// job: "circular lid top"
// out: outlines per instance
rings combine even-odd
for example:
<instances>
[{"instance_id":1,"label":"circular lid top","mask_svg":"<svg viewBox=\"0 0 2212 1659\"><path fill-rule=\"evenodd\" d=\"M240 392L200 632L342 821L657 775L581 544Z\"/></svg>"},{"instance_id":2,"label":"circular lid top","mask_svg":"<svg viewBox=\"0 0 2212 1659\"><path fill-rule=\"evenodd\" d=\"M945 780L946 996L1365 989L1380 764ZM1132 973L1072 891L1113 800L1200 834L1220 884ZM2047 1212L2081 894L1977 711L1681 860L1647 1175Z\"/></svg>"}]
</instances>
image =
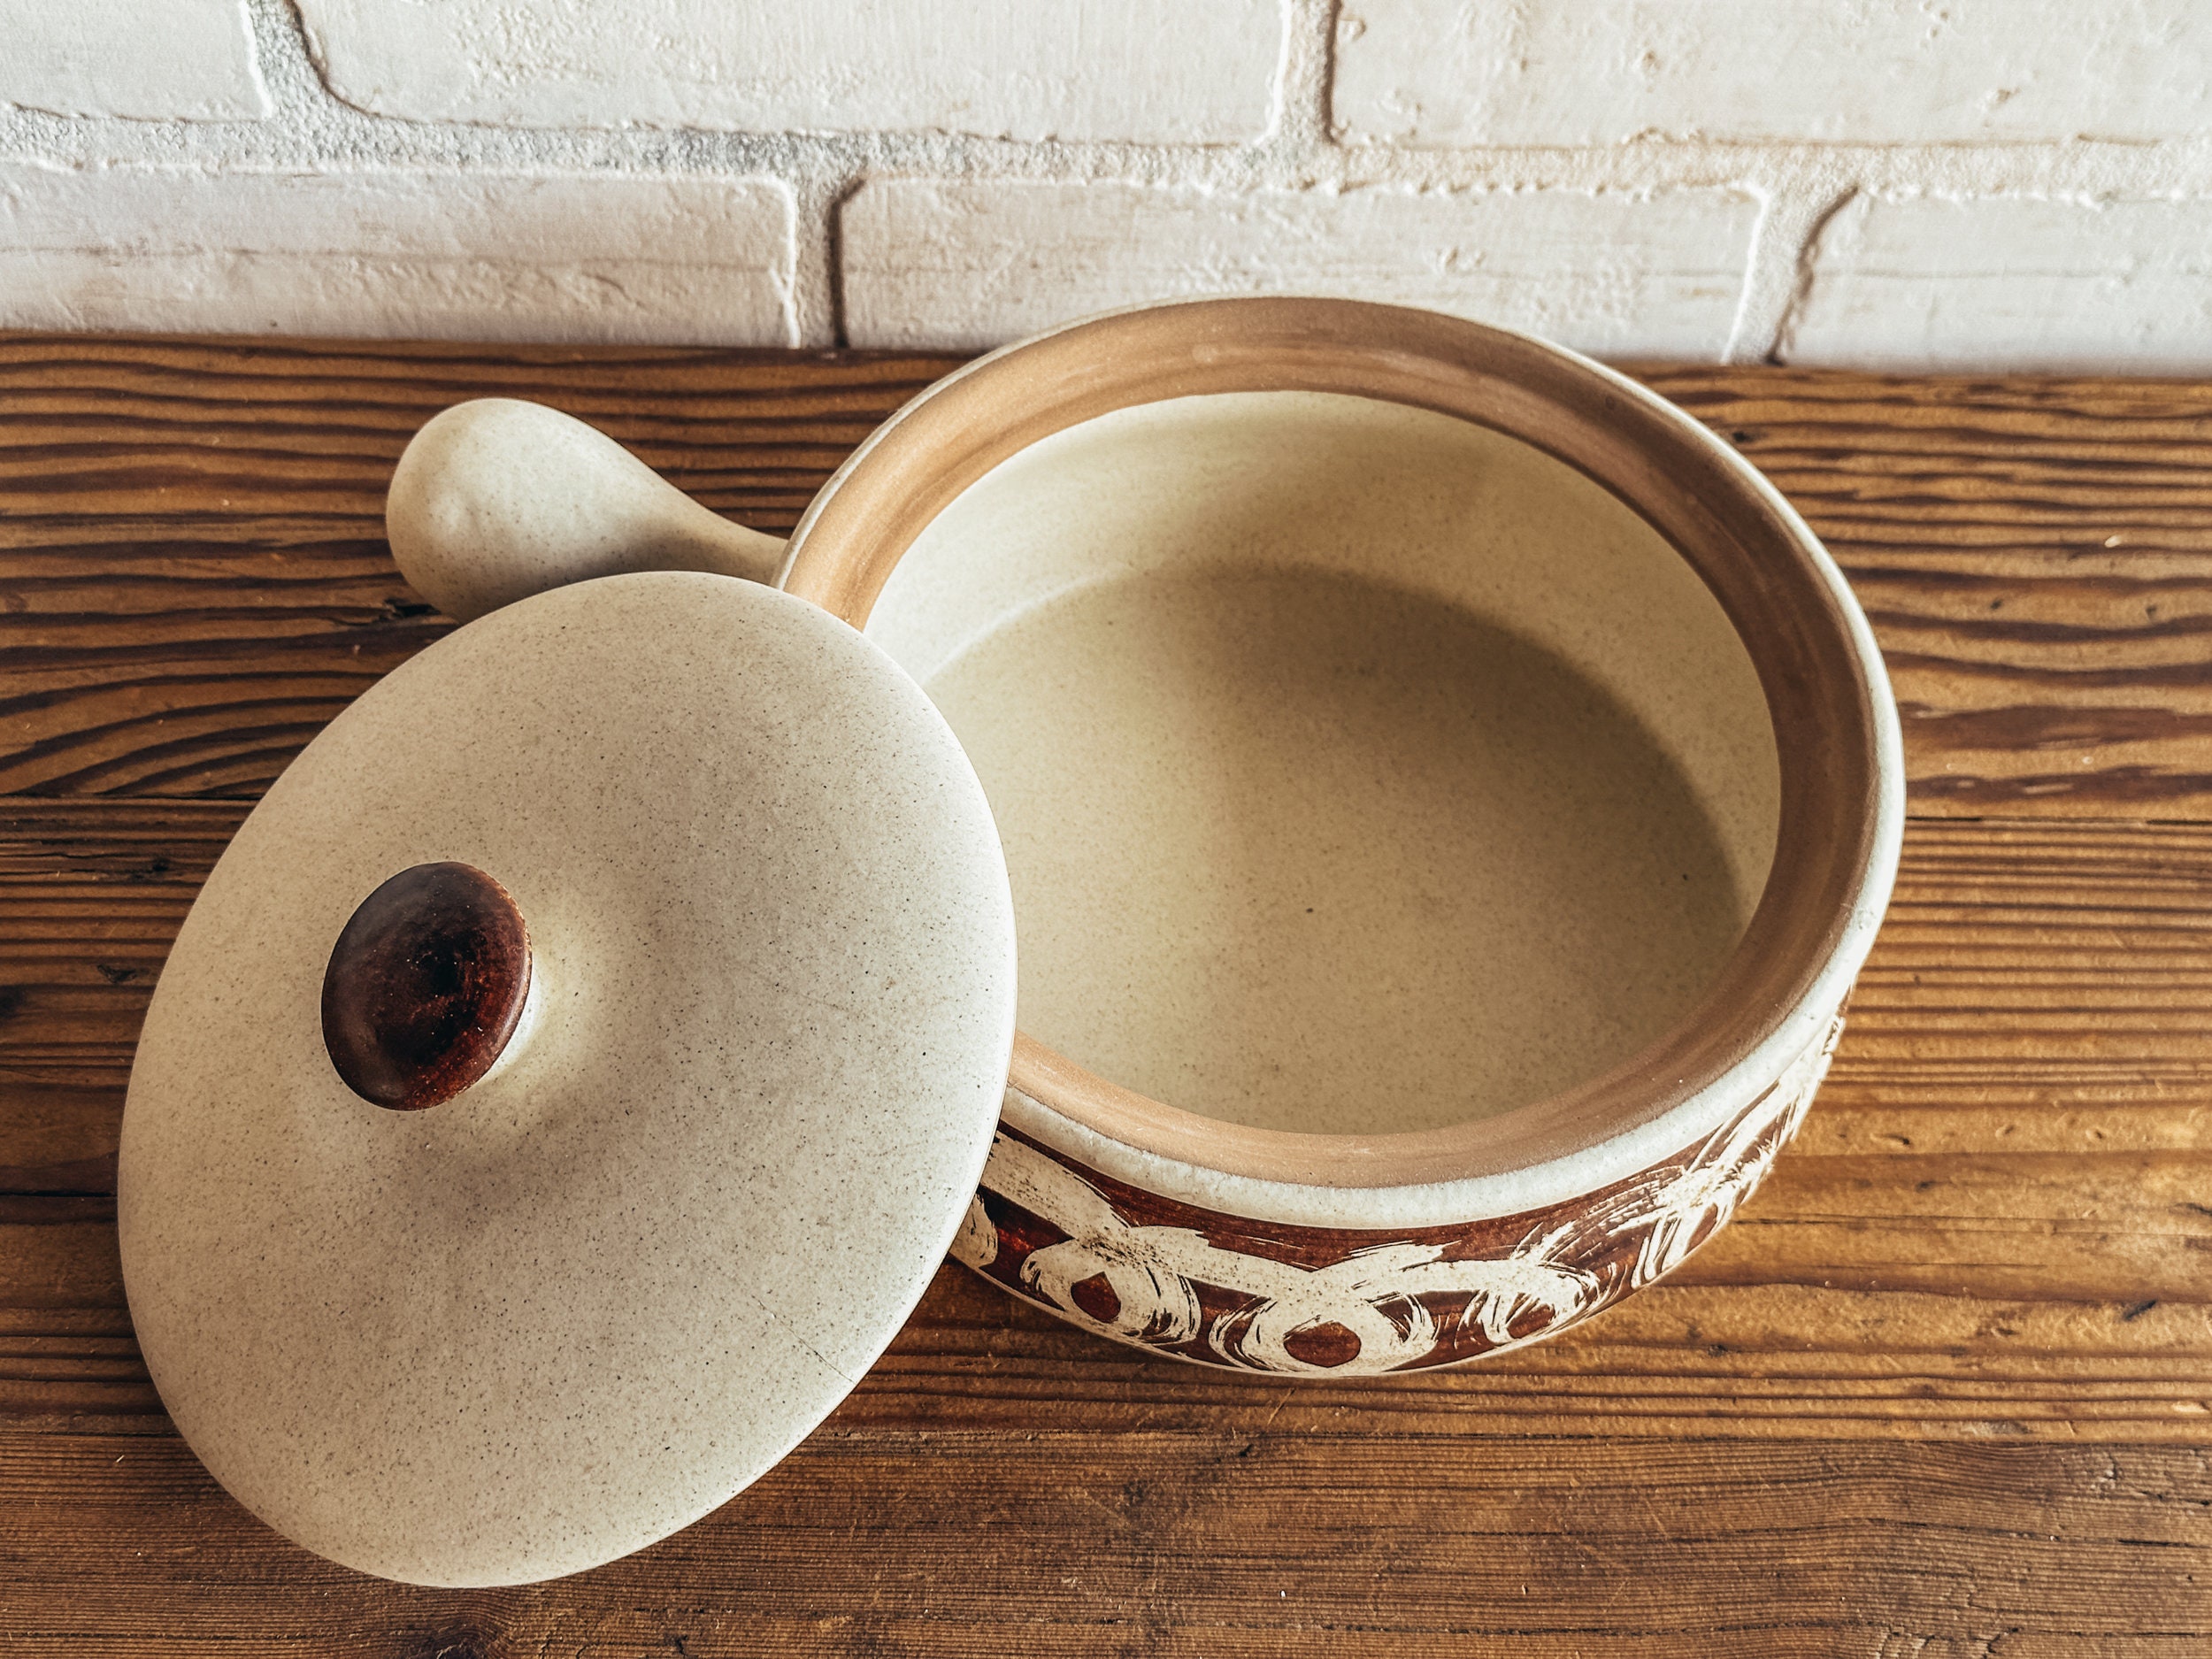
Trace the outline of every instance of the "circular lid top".
<instances>
[{"instance_id":1,"label":"circular lid top","mask_svg":"<svg viewBox=\"0 0 2212 1659\"><path fill-rule=\"evenodd\" d=\"M619 575L541 595L476 621L387 676L310 745L240 829L184 925L151 1004L130 1084L118 1177L126 1289L146 1361L173 1418L212 1473L269 1524L337 1562L395 1578L449 1586L518 1582L578 1571L644 1546L718 1505L784 1455L849 1392L909 1314L965 1213L996 1121L1014 1033L1014 925L1003 859L982 792L959 745L916 685L861 635L803 600L723 576Z\"/></svg>"}]
</instances>

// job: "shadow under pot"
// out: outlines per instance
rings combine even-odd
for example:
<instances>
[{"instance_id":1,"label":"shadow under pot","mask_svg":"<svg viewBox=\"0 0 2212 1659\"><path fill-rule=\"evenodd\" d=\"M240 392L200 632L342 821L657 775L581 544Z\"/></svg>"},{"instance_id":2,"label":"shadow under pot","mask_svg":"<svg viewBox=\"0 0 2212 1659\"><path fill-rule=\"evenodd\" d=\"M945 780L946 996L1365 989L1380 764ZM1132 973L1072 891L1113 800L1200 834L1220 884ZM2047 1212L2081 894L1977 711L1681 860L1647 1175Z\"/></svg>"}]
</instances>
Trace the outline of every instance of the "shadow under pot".
<instances>
[{"instance_id":1,"label":"shadow under pot","mask_svg":"<svg viewBox=\"0 0 2212 1659\"><path fill-rule=\"evenodd\" d=\"M533 404L470 403L432 420L402 457L388 511L395 553L419 589L466 625L385 677L308 746L245 822L186 919L148 1012L122 1126L117 1210L126 1289L147 1365L180 1432L232 1494L296 1541L361 1571L429 1585L500 1585L562 1575L641 1548L721 1504L797 1445L879 1356L946 1254L1083 1328L1188 1362L1281 1376L1372 1374L1469 1359L1552 1334L1677 1264L1742 1202L1806 1110L1893 879L1903 795L1895 716L1870 632L1835 567L1778 495L1692 419L1611 372L1540 342L1431 314L1340 301L1185 303L1083 322L972 364L894 415L825 486L786 546L688 503L601 434Z\"/></svg>"},{"instance_id":2,"label":"shadow under pot","mask_svg":"<svg viewBox=\"0 0 2212 1659\"><path fill-rule=\"evenodd\" d=\"M461 616L553 582L670 562L771 580L861 628L930 694L979 773L1004 846L1020 924L1019 1025L1002 1125L954 1254L1008 1290L1096 1333L1201 1363L1288 1375L1368 1374L1468 1360L1554 1333L1672 1268L1732 1215L1801 1118L1839 1033L1843 1003L1888 900L1902 823L1902 769L1894 709L1871 634L1838 568L1772 487L1693 419L1618 374L1545 342L1438 315L1346 302L1231 299L1141 309L1078 324L979 360L910 403L847 461L781 547L670 492L606 441L523 404L466 405L428 428L395 488L393 544L419 588ZM522 453L562 456L559 492L516 501ZM544 501L572 501L605 462L600 505L541 526ZM476 534L450 533L461 500Z\"/></svg>"}]
</instances>

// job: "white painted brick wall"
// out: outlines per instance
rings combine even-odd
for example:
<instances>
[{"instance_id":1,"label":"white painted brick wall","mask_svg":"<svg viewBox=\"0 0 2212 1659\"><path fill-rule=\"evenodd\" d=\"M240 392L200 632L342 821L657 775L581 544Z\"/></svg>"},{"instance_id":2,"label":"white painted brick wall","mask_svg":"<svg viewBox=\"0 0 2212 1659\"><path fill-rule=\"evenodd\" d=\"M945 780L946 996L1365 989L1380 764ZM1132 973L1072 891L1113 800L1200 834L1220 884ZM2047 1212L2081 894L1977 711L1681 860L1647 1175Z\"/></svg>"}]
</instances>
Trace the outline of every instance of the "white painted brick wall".
<instances>
[{"instance_id":1,"label":"white painted brick wall","mask_svg":"<svg viewBox=\"0 0 2212 1659\"><path fill-rule=\"evenodd\" d=\"M2118 366L2150 373L2206 366L2212 330L2212 203L2161 201L2091 204L2031 199L1859 199L1835 214L1817 237L1806 301L1791 323L1788 349L1793 358L1810 363L1870 362L1880 366L1969 369L1993 361L2053 371Z\"/></svg>"},{"instance_id":2,"label":"white painted brick wall","mask_svg":"<svg viewBox=\"0 0 2212 1659\"><path fill-rule=\"evenodd\" d=\"M1351 296L1442 310L1541 333L1582 349L1715 358L1728 347L1759 205L1743 195L1705 190L1643 197L1571 192L1254 191L999 181L957 184L893 180L867 184L841 213L846 328L856 346L987 345L1038 331L1066 318L1150 299L1206 293L1285 292Z\"/></svg>"},{"instance_id":3,"label":"white painted brick wall","mask_svg":"<svg viewBox=\"0 0 2212 1659\"><path fill-rule=\"evenodd\" d=\"M194 120L257 119L271 108L256 65L245 0L164 0L151 6L134 0L7 0L0 5L0 103L57 115Z\"/></svg>"},{"instance_id":4,"label":"white painted brick wall","mask_svg":"<svg viewBox=\"0 0 2212 1659\"><path fill-rule=\"evenodd\" d=\"M588 340L980 347L1110 304L1207 291L1325 291L1409 302L1532 328L1607 355L1988 368L2062 365L2212 373L2212 0L0 0L0 324Z\"/></svg>"},{"instance_id":5,"label":"white painted brick wall","mask_svg":"<svg viewBox=\"0 0 2212 1659\"><path fill-rule=\"evenodd\" d=\"M777 181L544 175L210 173L136 167L81 170L0 165L0 326L53 329L163 328L233 333L328 333L485 340L653 342L677 336L721 343L796 343L788 305L793 242L789 193Z\"/></svg>"},{"instance_id":6,"label":"white painted brick wall","mask_svg":"<svg viewBox=\"0 0 2212 1659\"><path fill-rule=\"evenodd\" d=\"M551 0L300 0L311 42L336 95L364 110L419 120L468 120L538 127L646 127L817 131L932 128L995 137L1125 140L1141 142L1230 142L1260 136L1271 111L1283 27L1279 0L1022 0L1018 4L887 3L883 0L649 0L595 4Z\"/></svg>"},{"instance_id":7,"label":"white painted brick wall","mask_svg":"<svg viewBox=\"0 0 2212 1659\"><path fill-rule=\"evenodd\" d=\"M1335 114L1355 142L1447 145L1597 145L1644 138L1818 141L1893 144L2096 136L2142 142L2202 130L2212 122L2212 8L2202 0L1531 0L1468 4L1465 0L1348 0L1340 19Z\"/></svg>"}]
</instances>

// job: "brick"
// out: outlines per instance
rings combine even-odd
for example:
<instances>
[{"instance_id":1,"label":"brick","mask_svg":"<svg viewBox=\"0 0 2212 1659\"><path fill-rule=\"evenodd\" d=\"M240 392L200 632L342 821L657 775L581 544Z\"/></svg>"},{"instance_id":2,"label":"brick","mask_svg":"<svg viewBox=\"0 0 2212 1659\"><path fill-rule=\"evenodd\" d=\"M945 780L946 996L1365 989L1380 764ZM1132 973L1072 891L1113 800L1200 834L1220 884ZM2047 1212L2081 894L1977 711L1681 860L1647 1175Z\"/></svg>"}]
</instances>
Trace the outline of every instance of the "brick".
<instances>
[{"instance_id":1,"label":"brick","mask_svg":"<svg viewBox=\"0 0 2212 1659\"><path fill-rule=\"evenodd\" d=\"M1758 204L1733 192L1688 189L1655 197L1582 193L1265 192L1242 195L1142 186L889 181L869 183L844 208L841 223L845 319L854 345L971 348L998 344L1088 312L1142 301L1207 293L1291 292L1345 296L1416 304L1523 328L1598 353L1712 358L1725 350L1742 288Z\"/></svg>"},{"instance_id":2,"label":"brick","mask_svg":"<svg viewBox=\"0 0 2212 1659\"><path fill-rule=\"evenodd\" d=\"M864 0L643 0L620 5L580 5L563 0L301 0L311 42L334 92L365 111L417 119L557 127L636 126L762 131L930 129L1000 137L1228 142L1259 135L1270 119L1283 39L1279 0L1025 0L1021 5L886 5Z\"/></svg>"},{"instance_id":3,"label":"brick","mask_svg":"<svg viewBox=\"0 0 2212 1659\"><path fill-rule=\"evenodd\" d=\"M1904 369L2116 370L2200 373L2212 372L2212 202L2158 200L2097 204L2022 197L1862 199L1848 202L1824 227L1809 261L1809 283L1783 334L1782 351L1793 361Z\"/></svg>"},{"instance_id":4,"label":"brick","mask_svg":"<svg viewBox=\"0 0 2212 1659\"><path fill-rule=\"evenodd\" d=\"M1939 7L1916 0L1538 0L1469 5L1462 0L1348 0L1340 19L1333 110L1350 140L1425 146L1605 144L1645 136L1894 143L2093 137L2153 141L2203 130L2212 119L2212 8L2194 0L1947 0Z\"/></svg>"},{"instance_id":5,"label":"brick","mask_svg":"<svg viewBox=\"0 0 2212 1659\"><path fill-rule=\"evenodd\" d=\"M140 167L72 170L22 164L0 166L0 326L38 328L332 333L390 337L792 345L793 211L788 191L775 180L466 173L221 173Z\"/></svg>"},{"instance_id":6,"label":"brick","mask_svg":"<svg viewBox=\"0 0 2212 1659\"><path fill-rule=\"evenodd\" d=\"M271 105L257 68L244 0L164 0L154 5L133 0L20 0L0 10L0 102L59 115L189 119L250 119L268 115Z\"/></svg>"}]
</instances>

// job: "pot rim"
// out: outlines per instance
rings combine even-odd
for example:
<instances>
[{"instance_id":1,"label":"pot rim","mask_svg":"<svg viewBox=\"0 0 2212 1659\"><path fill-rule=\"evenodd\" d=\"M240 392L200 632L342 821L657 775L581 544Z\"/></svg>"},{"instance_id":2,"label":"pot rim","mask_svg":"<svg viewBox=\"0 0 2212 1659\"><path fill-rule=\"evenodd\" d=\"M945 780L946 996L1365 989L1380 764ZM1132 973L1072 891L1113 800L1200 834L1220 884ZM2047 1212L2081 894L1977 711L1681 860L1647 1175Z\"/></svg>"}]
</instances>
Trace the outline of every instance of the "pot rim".
<instances>
[{"instance_id":1,"label":"pot rim","mask_svg":"<svg viewBox=\"0 0 2212 1659\"><path fill-rule=\"evenodd\" d=\"M1871 631L1836 564L1777 489L1727 444L1684 411L1613 369L1536 337L1412 308L1316 296L1179 300L1084 319L982 357L918 395L866 439L820 490L793 533L778 583L861 628L891 570L928 523L985 472L1048 435L1117 410L1196 395L1266 390L1333 392L1429 409L1489 428L1549 454L1608 490L1663 538L1713 591L1750 655L1766 696L1782 777L1775 858L1755 913L1705 995L1663 1035L1599 1077L1509 1111L1433 1130L1325 1136L1233 1125L1164 1104L1107 1080L1025 1036L1016 1041L1008 1120L1114 1176L1203 1205L1286 1220L1346 1226L1513 1213L1609 1186L1680 1152L1733 1118L1823 1039L1870 949L1894 880L1905 808L1902 749L1894 703Z\"/></svg>"}]
</instances>

